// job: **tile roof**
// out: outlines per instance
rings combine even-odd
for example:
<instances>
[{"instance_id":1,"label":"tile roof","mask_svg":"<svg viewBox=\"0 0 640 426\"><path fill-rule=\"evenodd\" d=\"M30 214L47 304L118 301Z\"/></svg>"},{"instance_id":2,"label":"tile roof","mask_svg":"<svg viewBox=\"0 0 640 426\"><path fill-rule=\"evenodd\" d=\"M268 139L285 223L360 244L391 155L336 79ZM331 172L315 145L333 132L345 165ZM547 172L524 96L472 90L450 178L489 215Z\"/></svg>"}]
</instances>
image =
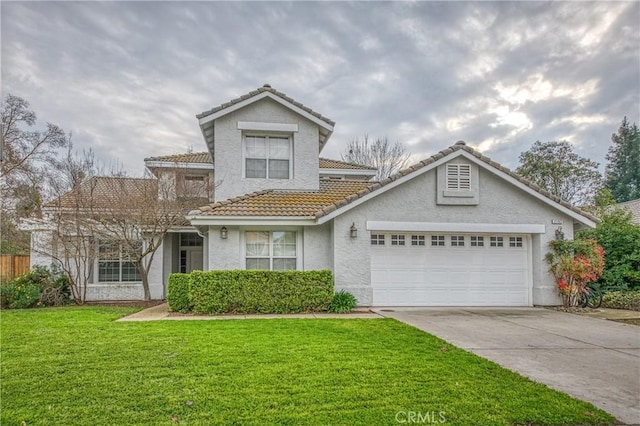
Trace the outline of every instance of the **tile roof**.
<instances>
[{"instance_id":1,"label":"tile roof","mask_svg":"<svg viewBox=\"0 0 640 426\"><path fill-rule=\"evenodd\" d=\"M616 207L625 209L631 212L632 216L632 221L637 224L640 224L640 199L635 199L637 200L633 200L617 204Z\"/></svg>"},{"instance_id":2,"label":"tile roof","mask_svg":"<svg viewBox=\"0 0 640 426\"><path fill-rule=\"evenodd\" d=\"M195 153L188 153L151 157L145 158L145 161L171 162L182 163L194 163L211 164L212 162L211 156L209 152L199 152ZM319 161L319 167L325 169L363 170L377 170L373 167L332 159L320 158Z\"/></svg>"},{"instance_id":3,"label":"tile roof","mask_svg":"<svg viewBox=\"0 0 640 426\"><path fill-rule=\"evenodd\" d=\"M187 153L171 155L151 157L145 158L144 161L172 162L181 163L196 163L211 164L212 160L211 156L209 152L198 152L196 153Z\"/></svg>"},{"instance_id":4,"label":"tile roof","mask_svg":"<svg viewBox=\"0 0 640 426\"><path fill-rule=\"evenodd\" d=\"M321 189L317 192L302 192L269 190L253 193L212 204L190 212L190 215L227 216L310 216L317 218L325 216L338 209L343 207L368 194L376 191L401 178L433 163L459 150L464 150L478 159L508 175L560 205L593 221L599 221L596 217L575 207L518 175L509 169L503 166L463 143L458 142L454 145L403 170L379 182L326 180L321 181Z\"/></svg>"},{"instance_id":5,"label":"tile roof","mask_svg":"<svg viewBox=\"0 0 640 426\"><path fill-rule=\"evenodd\" d=\"M257 89L239 97L231 100L221 105L201 113L195 116L199 119L203 118L246 100L265 92L269 92L279 97L293 105L299 108L334 127L335 122L324 116L318 113L289 97L285 94L276 90L266 83L265 85Z\"/></svg>"},{"instance_id":6,"label":"tile roof","mask_svg":"<svg viewBox=\"0 0 640 426\"><path fill-rule=\"evenodd\" d=\"M157 182L155 179L139 178L115 177L108 177L96 176L87 180L80 185L78 197L78 192L70 191L45 204L44 207L51 208L70 208L77 207L79 203L81 208L97 208L111 206L114 202L118 202L117 192L123 192L130 194L147 194L151 191L157 192Z\"/></svg>"},{"instance_id":7,"label":"tile roof","mask_svg":"<svg viewBox=\"0 0 640 426\"><path fill-rule=\"evenodd\" d=\"M342 200L367 187L371 182L356 180L342 180L320 179L320 191L303 191L265 190L214 203L189 213L192 214L200 214L208 216L284 216L309 217L313 216L323 207Z\"/></svg>"},{"instance_id":8,"label":"tile roof","mask_svg":"<svg viewBox=\"0 0 640 426\"><path fill-rule=\"evenodd\" d=\"M377 169L374 167L352 163L332 159L320 158L319 160L320 168L329 169L359 170L370 170L374 171Z\"/></svg>"}]
</instances>

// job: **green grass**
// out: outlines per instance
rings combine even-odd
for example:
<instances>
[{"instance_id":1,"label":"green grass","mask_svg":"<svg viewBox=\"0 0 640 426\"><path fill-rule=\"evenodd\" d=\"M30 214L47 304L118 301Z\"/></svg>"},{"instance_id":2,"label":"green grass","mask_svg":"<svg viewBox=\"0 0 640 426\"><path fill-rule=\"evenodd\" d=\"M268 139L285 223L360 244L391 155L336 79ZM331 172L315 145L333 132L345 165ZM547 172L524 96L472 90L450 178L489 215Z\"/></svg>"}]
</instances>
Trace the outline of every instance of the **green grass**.
<instances>
[{"instance_id":1,"label":"green grass","mask_svg":"<svg viewBox=\"0 0 640 426\"><path fill-rule=\"evenodd\" d=\"M75 307L1 312L1 425L19 425L22 420L28 425L116 425L303 424L395 424L397 412L443 413L448 424L491 425L530 424L611 424L614 418L590 405L538 384L408 326L390 319L370 320L289 319L279 320L118 322L113 320L134 310L129 308Z\"/></svg>"}]
</instances>

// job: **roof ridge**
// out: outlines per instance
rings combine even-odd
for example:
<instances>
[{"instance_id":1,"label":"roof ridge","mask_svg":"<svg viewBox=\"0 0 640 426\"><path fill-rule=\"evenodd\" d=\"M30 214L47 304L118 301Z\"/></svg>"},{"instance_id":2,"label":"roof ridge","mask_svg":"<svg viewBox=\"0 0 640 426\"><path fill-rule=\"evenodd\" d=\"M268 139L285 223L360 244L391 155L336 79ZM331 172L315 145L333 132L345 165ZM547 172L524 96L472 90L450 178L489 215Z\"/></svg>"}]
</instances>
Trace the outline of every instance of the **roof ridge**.
<instances>
[{"instance_id":1,"label":"roof ridge","mask_svg":"<svg viewBox=\"0 0 640 426\"><path fill-rule=\"evenodd\" d=\"M176 156L191 155L195 155L210 154L209 151L199 151L197 152L188 152L171 154L161 155L149 157L144 158L144 161L151 160L158 158L172 157Z\"/></svg>"},{"instance_id":2,"label":"roof ridge","mask_svg":"<svg viewBox=\"0 0 640 426\"><path fill-rule=\"evenodd\" d=\"M363 164L355 163L356 162L351 162L329 158L323 157L319 157L319 160L332 161L338 162L341 163L348 165L356 166L366 168L373 170L377 170L375 167Z\"/></svg>"},{"instance_id":3,"label":"roof ridge","mask_svg":"<svg viewBox=\"0 0 640 426\"><path fill-rule=\"evenodd\" d=\"M319 113L286 95L286 94L275 89L266 83L265 85L233 99L196 115L196 118L200 119L227 108L233 105L251 98L265 92L269 92L275 95L321 120L333 126L335 125L335 122Z\"/></svg>"}]
</instances>

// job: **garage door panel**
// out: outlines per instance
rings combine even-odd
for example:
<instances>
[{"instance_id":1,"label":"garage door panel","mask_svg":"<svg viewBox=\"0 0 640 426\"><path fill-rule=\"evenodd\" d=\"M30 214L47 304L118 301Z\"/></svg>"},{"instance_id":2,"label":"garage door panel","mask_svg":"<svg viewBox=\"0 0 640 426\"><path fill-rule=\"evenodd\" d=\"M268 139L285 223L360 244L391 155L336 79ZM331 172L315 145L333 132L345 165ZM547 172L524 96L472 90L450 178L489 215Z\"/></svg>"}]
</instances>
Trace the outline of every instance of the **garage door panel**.
<instances>
[{"instance_id":1,"label":"garage door panel","mask_svg":"<svg viewBox=\"0 0 640 426\"><path fill-rule=\"evenodd\" d=\"M508 235L503 237L503 243L507 247L489 247L489 235L484 235L484 246L471 247L469 235L465 237L465 247L451 246L451 235L446 235L446 246L431 246L428 235L425 246L371 246L371 275L374 305L381 306L530 306L530 273L529 256L530 238L525 235L520 235L522 247L508 247L509 241ZM410 234L405 234L405 240L411 242Z\"/></svg>"}]
</instances>

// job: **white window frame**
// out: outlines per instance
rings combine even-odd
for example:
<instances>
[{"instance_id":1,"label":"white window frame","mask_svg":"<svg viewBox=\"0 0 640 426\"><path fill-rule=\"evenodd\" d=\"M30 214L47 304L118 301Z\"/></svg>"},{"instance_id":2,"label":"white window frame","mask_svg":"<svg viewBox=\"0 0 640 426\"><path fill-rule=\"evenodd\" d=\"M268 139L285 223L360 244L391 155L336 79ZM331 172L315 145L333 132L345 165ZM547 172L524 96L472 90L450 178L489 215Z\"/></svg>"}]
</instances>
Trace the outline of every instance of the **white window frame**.
<instances>
[{"instance_id":1,"label":"white window frame","mask_svg":"<svg viewBox=\"0 0 640 426\"><path fill-rule=\"evenodd\" d=\"M386 236L383 234L371 234L370 243L371 245L376 246L384 246L386 242Z\"/></svg>"},{"instance_id":2,"label":"white window frame","mask_svg":"<svg viewBox=\"0 0 640 426\"><path fill-rule=\"evenodd\" d=\"M500 236L491 236L490 238L490 242L489 246L493 248L500 248L504 247L504 237Z\"/></svg>"},{"instance_id":3,"label":"white window frame","mask_svg":"<svg viewBox=\"0 0 640 426\"><path fill-rule=\"evenodd\" d=\"M432 235L430 241L431 239L431 244L429 244L433 247L445 247L446 245L446 239L444 235Z\"/></svg>"},{"instance_id":4,"label":"white window frame","mask_svg":"<svg viewBox=\"0 0 640 426\"><path fill-rule=\"evenodd\" d=\"M136 275L140 275L140 279L133 281L123 281L123 263L134 263L130 260L126 259L123 255L123 244L116 241L102 240L97 239L95 243L97 244L96 250L95 269L95 277L94 282L98 284L111 283L138 283L142 282L141 274L135 265L136 269ZM118 262L118 280L101 280L100 273L100 264L103 262ZM101 259L100 252L100 245L109 244L118 245L118 259L113 258L111 259ZM144 250L144 242L140 240L140 250Z\"/></svg>"},{"instance_id":5,"label":"white window frame","mask_svg":"<svg viewBox=\"0 0 640 426\"><path fill-rule=\"evenodd\" d=\"M475 236L470 236L470 246L473 247L483 247L485 246L484 241L484 236L477 236L473 235Z\"/></svg>"},{"instance_id":6,"label":"white window frame","mask_svg":"<svg viewBox=\"0 0 640 426\"><path fill-rule=\"evenodd\" d=\"M523 237L517 236L510 236L509 239L509 247L512 248L520 248L524 247L523 242Z\"/></svg>"},{"instance_id":7,"label":"white window frame","mask_svg":"<svg viewBox=\"0 0 640 426\"><path fill-rule=\"evenodd\" d=\"M391 234L391 246L405 246L405 235L401 234Z\"/></svg>"},{"instance_id":8,"label":"white window frame","mask_svg":"<svg viewBox=\"0 0 640 426\"><path fill-rule=\"evenodd\" d=\"M246 228L248 229L243 229L241 233L242 237L241 245L242 249L242 263L243 261L242 269L247 270L247 259L269 259L269 270L273 271L273 259L295 259L295 268L289 270L300 270L301 254L301 246L302 242L301 237L301 232L297 229L260 229ZM268 256L248 256L246 252L246 247L247 241L246 234L250 232L266 232L269 236L269 251ZM296 250L295 256L274 256L273 249L273 232L293 232L296 243L295 251Z\"/></svg>"},{"instance_id":9,"label":"white window frame","mask_svg":"<svg viewBox=\"0 0 640 426\"><path fill-rule=\"evenodd\" d=\"M424 235L412 235L411 238L411 245L414 246L426 246L426 239Z\"/></svg>"},{"instance_id":10,"label":"white window frame","mask_svg":"<svg viewBox=\"0 0 640 426\"><path fill-rule=\"evenodd\" d=\"M470 192L472 187L471 182L471 164L455 163L448 163L445 171L446 179L446 191Z\"/></svg>"},{"instance_id":11,"label":"white window frame","mask_svg":"<svg viewBox=\"0 0 640 426\"><path fill-rule=\"evenodd\" d=\"M293 143L293 135L289 133L284 133L247 132L242 135L242 175L243 179L254 179L277 180L289 180L293 179L293 164L294 160ZM289 162L288 178L269 178L269 138L275 138L282 139L287 138L289 142L289 153L288 164ZM265 158L251 157L247 157L247 137L258 137L265 138L266 142L265 151ZM264 159L266 162L266 175L264 178L260 177L247 177L246 163L248 159Z\"/></svg>"},{"instance_id":12,"label":"white window frame","mask_svg":"<svg viewBox=\"0 0 640 426\"><path fill-rule=\"evenodd\" d=\"M450 239L450 243L451 247L464 247L465 245L465 236L463 235L452 235Z\"/></svg>"}]
</instances>

